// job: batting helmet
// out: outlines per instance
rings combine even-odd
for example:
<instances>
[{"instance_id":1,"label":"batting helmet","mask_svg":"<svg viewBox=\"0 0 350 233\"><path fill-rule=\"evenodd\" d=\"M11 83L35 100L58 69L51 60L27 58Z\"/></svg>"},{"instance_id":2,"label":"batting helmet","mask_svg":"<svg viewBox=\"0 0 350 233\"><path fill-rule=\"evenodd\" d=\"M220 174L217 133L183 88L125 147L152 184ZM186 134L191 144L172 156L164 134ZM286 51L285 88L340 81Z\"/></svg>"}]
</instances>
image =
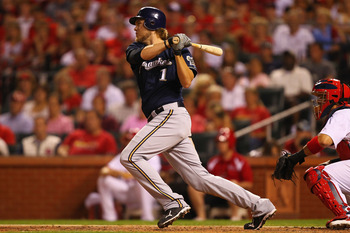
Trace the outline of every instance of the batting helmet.
<instances>
[{"instance_id":1,"label":"batting helmet","mask_svg":"<svg viewBox=\"0 0 350 233\"><path fill-rule=\"evenodd\" d=\"M312 91L312 95L316 96L316 100L313 100L314 112L316 119L320 119L328 115L334 105L338 103L341 104L347 102L350 95L350 88L339 80L335 79L324 79L318 81L314 86Z\"/></svg>"},{"instance_id":2,"label":"batting helmet","mask_svg":"<svg viewBox=\"0 0 350 233\"><path fill-rule=\"evenodd\" d=\"M158 8L152 7L146 6L148 7L142 7L139 11L137 15L129 19L129 22L134 25L135 25L136 20L141 19L145 20L144 25L147 29L151 30L155 30L159 28L165 28L166 26L166 17L164 13L160 10Z\"/></svg>"},{"instance_id":3,"label":"batting helmet","mask_svg":"<svg viewBox=\"0 0 350 233\"><path fill-rule=\"evenodd\" d=\"M222 128L220 128L216 137L216 141L219 142L228 142L230 148L234 148L236 141L236 139L233 132L230 128L226 127Z\"/></svg>"}]
</instances>

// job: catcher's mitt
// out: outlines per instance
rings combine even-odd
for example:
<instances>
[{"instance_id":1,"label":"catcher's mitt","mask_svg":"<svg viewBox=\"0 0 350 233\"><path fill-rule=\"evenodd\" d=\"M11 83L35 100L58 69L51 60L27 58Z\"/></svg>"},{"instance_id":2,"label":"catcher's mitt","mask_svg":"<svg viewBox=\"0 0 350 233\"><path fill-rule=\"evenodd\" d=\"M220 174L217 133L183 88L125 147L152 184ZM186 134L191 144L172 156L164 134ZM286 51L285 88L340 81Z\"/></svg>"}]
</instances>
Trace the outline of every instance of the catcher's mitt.
<instances>
[{"instance_id":1,"label":"catcher's mitt","mask_svg":"<svg viewBox=\"0 0 350 233\"><path fill-rule=\"evenodd\" d=\"M281 155L277 162L274 173L272 174L272 178L275 179L275 178L279 180L291 180L293 181L294 176L295 178L295 173L294 168L296 164L290 160L291 153L290 152L286 150L282 150Z\"/></svg>"}]
</instances>

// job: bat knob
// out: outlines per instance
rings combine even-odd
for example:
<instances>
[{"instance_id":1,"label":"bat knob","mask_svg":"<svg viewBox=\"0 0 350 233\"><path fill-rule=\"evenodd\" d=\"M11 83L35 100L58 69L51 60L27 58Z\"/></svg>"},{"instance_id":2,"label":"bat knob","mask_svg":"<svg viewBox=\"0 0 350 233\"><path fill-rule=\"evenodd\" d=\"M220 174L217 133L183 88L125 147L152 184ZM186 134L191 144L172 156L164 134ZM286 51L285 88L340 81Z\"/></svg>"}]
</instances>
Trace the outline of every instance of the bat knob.
<instances>
[{"instance_id":1,"label":"bat knob","mask_svg":"<svg viewBox=\"0 0 350 233\"><path fill-rule=\"evenodd\" d=\"M179 37L175 36L172 38L173 45L174 44L178 44L180 41Z\"/></svg>"}]
</instances>

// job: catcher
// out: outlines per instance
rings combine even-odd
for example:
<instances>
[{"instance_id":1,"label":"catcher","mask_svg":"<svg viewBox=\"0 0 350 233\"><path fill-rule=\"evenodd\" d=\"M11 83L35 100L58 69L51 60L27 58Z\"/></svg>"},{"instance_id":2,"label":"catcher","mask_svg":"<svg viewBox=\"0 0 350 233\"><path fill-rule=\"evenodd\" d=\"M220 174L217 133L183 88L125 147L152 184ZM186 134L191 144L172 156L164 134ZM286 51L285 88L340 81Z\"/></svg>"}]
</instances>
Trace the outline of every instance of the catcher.
<instances>
[{"instance_id":1,"label":"catcher","mask_svg":"<svg viewBox=\"0 0 350 233\"><path fill-rule=\"evenodd\" d=\"M291 154L287 151L283 151L277 163L274 173L271 177L281 180L292 180L294 175L294 165L303 163L305 157L320 152L323 148L330 147L334 147L338 153L339 158L328 161L315 167L312 167L305 171L304 179L313 194L315 194L322 202L322 203L334 213L335 217L326 223L326 228L337 229L341 229L350 228L350 207L347 205L350 200L350 109L349 101L350 93L350 88L336 79L327 79L318 81L314 86L312 93L316 98L313 102L315 118L324 120L324 126L318 135L314 137L297 153Z\"/></svg>"}]
</instances>

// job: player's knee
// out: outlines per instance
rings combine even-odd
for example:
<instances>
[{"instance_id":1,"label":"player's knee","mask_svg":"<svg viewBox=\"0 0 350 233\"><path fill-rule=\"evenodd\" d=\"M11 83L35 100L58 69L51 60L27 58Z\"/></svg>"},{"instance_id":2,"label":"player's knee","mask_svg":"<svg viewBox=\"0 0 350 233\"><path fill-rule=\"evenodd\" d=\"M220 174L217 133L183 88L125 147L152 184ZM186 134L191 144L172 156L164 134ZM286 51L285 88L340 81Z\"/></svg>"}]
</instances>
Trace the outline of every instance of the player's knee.
<instances>
[{"instance_id":1,"label":"player's knee","mask_svg":"<svg viewBox=\"0 0 350 233\"><path fill-rule=\"evenodd\" d=\"M204 179L188 179L187 184L188 184L194 188L196 190L201 192L205 192L207 191L206 187L207 183Z\"/></svg>"},{"instance_id":2,"label":"player's knee","mask_svg":"<svg viewBox=\"0 0 350 233\"><path fill-rule=\"evenodd\" d=\"M125 148L121 153L120 160L121 164L125 167L129 166L130 164L129 158L129 154L127 150L126 152Z\"/></svg>"},{"instance_id":3,"label":"player's knee","mask_svg":"<svg viewBox=\"0 0 350 233\"><path fill-rule=\"evenodd\" d=\"M324 168L324 166L317 166L315 167L311 167L308 169L306 171L304 175L304 179L306 182L309 189L313 192L312 190L315 185L320 182L320 180L325 178L323 170Z\"/></svg>"}]
</instances>

